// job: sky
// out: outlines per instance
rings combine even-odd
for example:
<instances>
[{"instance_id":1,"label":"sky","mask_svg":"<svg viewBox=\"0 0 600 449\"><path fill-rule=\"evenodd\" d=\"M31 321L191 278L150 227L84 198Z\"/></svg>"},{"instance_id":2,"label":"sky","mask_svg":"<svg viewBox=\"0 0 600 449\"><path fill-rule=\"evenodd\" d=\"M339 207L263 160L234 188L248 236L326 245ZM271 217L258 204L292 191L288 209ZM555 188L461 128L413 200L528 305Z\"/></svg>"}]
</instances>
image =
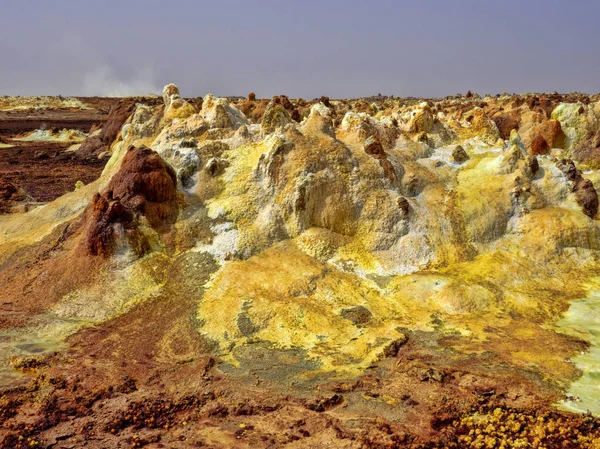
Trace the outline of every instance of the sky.
<instances>
[{"instance_id":1,"label":"sky","mask_svg":"<svg viewBox=\"0 0 600 449\"><path fill-rule=\"evenodd\" d=\"M596 0L372 0L366 1L343 0L170 0L0 0L0 95L126 95L161 92L162 86L173 81L184 96L219 95L245 95L253 90L259 98L282 94L310 99L326 94L333 99L374 95L437 97L472 91L480 94L510 92L600 92L600 2Z\"/></svg>"}]
</instances>

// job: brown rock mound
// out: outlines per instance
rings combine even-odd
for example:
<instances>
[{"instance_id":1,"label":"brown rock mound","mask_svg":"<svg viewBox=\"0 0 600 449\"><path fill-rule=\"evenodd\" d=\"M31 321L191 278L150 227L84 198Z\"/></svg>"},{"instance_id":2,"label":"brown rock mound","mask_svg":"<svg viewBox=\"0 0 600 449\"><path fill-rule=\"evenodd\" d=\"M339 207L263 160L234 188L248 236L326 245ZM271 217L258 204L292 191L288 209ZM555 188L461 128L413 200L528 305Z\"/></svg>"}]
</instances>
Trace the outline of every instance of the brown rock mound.
<instances>
[{"instance_id":1,"label":"brown rock mound","mask_svg":"<svg viewBox=\"0 0 600 449\"><path fill-rule=\"evenodd\" d=\"M520 125L520 114L518 110L514 110L507 113L501 114L496 116L492 118L498 129L500 136L503 140L507 140L510 138L510 134L513 129L518 129Z\"/></svg>"},{"instance_id":2,"label":"brown rock mound","mask_svg":"<svg viewBox=\"0 0 600 449\"><path fill-rule=\"evenodd\" d=\"M301 116L298 110L294 105L289 99L286 95L281 95L279 96L273 97L273 104L278 105L276 104L280 104L290 113L290 117L295 121L298 122L301 120Z\"/></svg>"},{"instance_id":3,"label":"brown rock mound","mask_svg":"<svg viewBox=\"0 0 600 449\"><path fill-rule=\"evenodd\" d=\"M147 251L149 245L137 230L138 219L143 215L152 228L161 234L167 232L178 216L176 181L176 172L161 159L157 153L145 147L137 148L131 146L125 156L121 169L112 179L106 191L95 195L89 208L91 220L87 236L87 248L89 253L106 257L114 251L118 237L127 237L128 243L139 255Z\"/></svg>"},{"instance_id":4,"label":"brown rock mound","mask_svg":"<svg viewBox=\"0 0 600 449\"><path fill-rule=\"evenodd\" d=\"M331 105L329 97L325 96L321 96L319 100L322 103L327 107L331 107Z\"/></svg>"},{"instance_id":5,"label":"brown rock mound","mask_svg":"<svg viewBox=\"0 0 600 449\"><path fill-rule=\"evenodd\" d=\"M0 178L0 214L9 212L14 202L21 200L22 196L18 188L14 184L7 180Z\"/></svg>"},{"instance_id":6,"label":"brown rock mound","mask_svg":"<svg viewBox=\"0 0 600 449\"><path fill-rule=\"evenodd\" d=\"M536 156L528 155L526 158L526 165L528 169L532 176L536 174L539 170L539 162Z\"/></svg>"},{"instance_id":7,"label":"brown rock mound","mask_svg":"<svg viewBox=\"0 0 600 449\"><path fill-rule=\"evenodd\" d=\"M251 119L255 123L260 123L270 101L266 99L261 99L257 104L251 103L251 107L247 115L243 108L242 110L250 120Z\"/></svg>"},{"instance_id":8,"label":"brown rock mound","mask_svg":"<svg viewBox=\"0 0 600 449\"><path fill-rule=\"evenodd\" d=\"M566 143L566 136L562 130L560 122L557 120L548 120L543 122L536 127L534 132L537 136L541 136L546 142L549 148L564 148Z\"/></svg>"},{"instance_id":9,"label":"brown rock mound","mask_svg":"<svg viewBox=\"0 0 600 449\"><path fill-rule=\"evenodd\" d=\"M107 120L99 134L87 138L76 152L78 158L86 159L109 150L110 146L116 139L124 123L133 112L135 108L135 101L127 99L122 99L111 107Z\"/></svg>"},{"instance_id":10,"label":"brown rock mound","mask_svg":"<svg viewBox=\"0 0 600 449\"><path fill-rule=\"evenodd\" d=\"M386 154L380 142L377 138L373 137L369 137L364 144L364 150L367 154L373 158L378 160L381 167L382 167L384 174L389 181L393 183L398 180L398 176L392 164L388 159Z\"/></svg>"},{"instance_id":11,"label":"brown rock mound","mask_svg":"<svg viewBox=\"0 0 600 449\"><path fill-rule=\"evenodd\" d=\"M582 207L584 213L593 219L597 215L599 204L598 195L591 180L582 178L573 186L573 189L577 203Z\"/></svg>"},{"instance_id":12,"label":"brown rock mound","mask_svg":"<svg viewBox=\"0 0 600 449\"><path fill-rule=\"evenodd\" d=\"M547 141L541 135L537 135L532 141L530 145L532 154L535 155L540 155L547 154L550 147Z\"/></svg>"},{"instance_id":13,"label":"brown rock mound","mask_svg":"<svg viewBox=\"0 0 600 449\"><path fill-rule=\"evenodd\" d=\"M0 201L7 201L12 199L17 193L18 189L10 182L0 177Z\"/></svg>"},{"instance_id":14,"label":"brown rock mound","mask_svg":"<svg viewBox=\"0 0 600 449\"><path fill-rule=\"evenodd\" d=\"M460 164L464 163L465 162L470 158L469 156L462 146L458 145L457 145L453 151L452 153L452 157L454 161Z\"/></svg>"},{"instance_id":15,"label":"brown rock mound","mask_svg":"<svg viewBox=\"0 0 600 449\"><path fill-rule=\"evenodd\" d=\"M245 100L237 104L237 108L250 120L252 112L257 106L256 100L256 96L254 92L250 92Z\"/></svg>"},{"instance_id":16,"label":"brown rock mound","mask_svg":"<svg viewBox=\"0 0 600 449\"><path fill-rule=\"evenodd\" d=\"M526 102L529 109L539 112L543 113L546 117L550 117L552 112L555 107L555 103L546 96L542 95L540 96L531 96L527 98Z\"/></svg>"},{"instance_id":17,"label":"brown rock mound","mask_svg":"<svg viewBox=\"0 0 600 449\"><path fill-rule=\"evenodd\" d=\"M588 179L583 178L581 174L577 169L573 161L569 159L565 160L564 159L557 162L556 165L565 175L570 182L577 202L582 208L583 212L590 217L593 218L597 215L599 204L598 195L592 182Z\"/></svg>"}]
</instances>

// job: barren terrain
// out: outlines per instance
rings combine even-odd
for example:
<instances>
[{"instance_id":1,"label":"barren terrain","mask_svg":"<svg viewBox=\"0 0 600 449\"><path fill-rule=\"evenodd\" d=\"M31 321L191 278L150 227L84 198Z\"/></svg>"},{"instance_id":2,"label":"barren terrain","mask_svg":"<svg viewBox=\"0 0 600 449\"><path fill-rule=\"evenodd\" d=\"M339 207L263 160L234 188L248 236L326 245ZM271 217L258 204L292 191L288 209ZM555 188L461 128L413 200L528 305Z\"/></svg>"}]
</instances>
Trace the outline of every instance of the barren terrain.
<instances>
[{"instance_id":1,"label":"barren terrain","mask_svg":"<svg viewBox=\"0 0 600 449\"><path fill-rule=\"evenodd\" d=\"M271 98L182 98L176 85L167 85L161 97L120 98L2 97L0 106L0 448L91 448L134 447L285 448L595 448L600 447L597 334L600 249L597 190L600 178L600 97L582 94L466 95L437 99L378 97L348 100Z\"/></svg>"}]
</instances>

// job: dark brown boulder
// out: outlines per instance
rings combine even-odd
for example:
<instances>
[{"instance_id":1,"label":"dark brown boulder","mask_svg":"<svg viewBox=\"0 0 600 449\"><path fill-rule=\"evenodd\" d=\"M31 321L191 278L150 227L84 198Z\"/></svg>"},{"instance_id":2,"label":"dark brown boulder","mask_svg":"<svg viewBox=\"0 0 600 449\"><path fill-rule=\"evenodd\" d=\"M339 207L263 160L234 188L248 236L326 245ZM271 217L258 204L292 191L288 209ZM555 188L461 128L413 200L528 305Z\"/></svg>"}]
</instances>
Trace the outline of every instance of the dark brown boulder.
<instances>
[{"instance_id":1,"label":"dark brown boulder","mask_svg":"<svg viewBox=\"0 0 600 449\"><path fill-rule=\"evenodd\" d=\"M535 175L539 170L540 166L539 167L539 162L536 156L530 155L529 154L526 158L526 162L528 169L531 174L531 175Z\"/></svg>"},{"instance_id":2,"label":"dark brown boulder","mask_svg":"<svg viewBox=\"0 0 600 449\"><path fill-rule=\"evenodd\" d=\"M578 182L581 178L581 174L577 169L573 160L569 159L563 159L556 162L556 166L566 177L569 181L574 182Z\"/></svg>"},{"instance_id":3,"label":"dark brown boulder","mask_svg":"<svg viewBox=\"0 0 600 449\"><path fill-rule=\"evenodd\" d=\"M256 96L254 92L250 92L247 97L247 100L251 102L257 101L256 100Z\"/></svg>"},{"instance_id":4,"label":"dark brown boulder","mask_svg":"<svg viewBox=\"0 0 600 449\"><path fill-rule=\"evenodd\" d=\"M91 223L87 235L87 247L89 254L107 257L112 254L117 238L124 233L131 247L138 253L144 254L148 247L140 233L137 232L137 222L140 217L145 217L152 228L160 233L167 233L178 216L178 209L175 171L161 159L157 153L145 147L137 148L132 146L128 149L119 172L112 178L106 190L102 194L97 193L94 197L88 211Z\"/></svg>"},{"instance_id":5,"label":"dark brown boulder","mask_svg":"<svg viewBox=\"0 0 600 449\"><path fill-rule=\"evenodd\" d=\"M535 108L536 102L536 98L534 97L529 97L526 99L526 103L529 109L533 110Z\"/></svg>"},{"instance_id":6,"label":"dark brown boulder","mask_svg":"<svg viewBox=\"0 0 600 449\"><path fill-rule=\"evenodd\" d=\"M397 201L398 208L402 211L403 215L408 215L408 214L410 210L410 205L407 199L403 197L399 197Z\"/></svg>"},{"instance_id":7,"label":"dark brown boulder","mask_svg":"<svg viewBox=\"0 0 600 449\"><path fill-rule=\"evenodd\" d=\"M532 141L530 147L531 147L531 151L533 155L540 155L547 154L550 147L549 146L546 140L541 135L537 135Z\"/></svg>"},{"instance_id":8,"label":"dark brown boulder","mask_svg":"<svg viewBox=\"0 0 600 449\"><path fill-rule=\"evenodd\" d=\"M598 196L594 186L591 180L583 178L580 172L576 167L574 162L569 159L564 159L556 162L556 166L563 172L572 186L572 191L574 192L577 203L581 206L584 213L593 219L597 215L599 203Z\"/></svg>"},{"instance_id":9,"label":"dark brown boulder","mask_svg":"<svg viewBox=\"0 0 600 449\"><path fill-rule=\"evenodd\" d=\"M597 215L599 203L598 196L592 181L588 179L581 178L573 187L573 189L577 203L582 207L584 213L593 219Z\"/></svg>"},{"instance_id":10,"label":"dark brown boulder","mask_svg":"<svg viewBox=\"0 0 600 449\"><path fill-rule=\"evenodd\" d=\"M319 100L322 103L327 107L331 107L331 105L329 97L325 96L321 96Z\"/></svg>"},{"instance_id":11,"label":"dark brown boulder","mask_svg":"<svg viewBox=\"0 0 600 449\"><path fill-rule=\"evenodd\" d=\"M470 158L469 156L462 146L458 145L453 149L452 156L454 162L461 164L465 162Z\"/></svg>"}]
</instances>

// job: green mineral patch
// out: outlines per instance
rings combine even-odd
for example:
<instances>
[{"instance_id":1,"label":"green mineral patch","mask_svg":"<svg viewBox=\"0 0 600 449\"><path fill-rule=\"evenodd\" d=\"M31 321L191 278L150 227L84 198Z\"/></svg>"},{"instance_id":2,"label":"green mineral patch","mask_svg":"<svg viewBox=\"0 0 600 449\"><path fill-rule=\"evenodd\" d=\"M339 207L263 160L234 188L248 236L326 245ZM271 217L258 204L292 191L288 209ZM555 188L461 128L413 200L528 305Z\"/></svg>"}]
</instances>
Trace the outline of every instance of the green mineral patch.
<instances>
[{"instance_id":1,"label":"green mineral patch","mask_svg":"<svg viewBox=\"0 0 600 449\"><path fill-rule=\"evenodd\" d=\"M586 297L573 302L562 318L557 323L558 330L588 342L590 346L572 358L573 363L581 372L581 376L574 382L570 386L567 393L567 399L560 401L558 405L567 410L581 412L589 412L600 416L600 291L595 287Z\"/></svg>"}]
</instances>

